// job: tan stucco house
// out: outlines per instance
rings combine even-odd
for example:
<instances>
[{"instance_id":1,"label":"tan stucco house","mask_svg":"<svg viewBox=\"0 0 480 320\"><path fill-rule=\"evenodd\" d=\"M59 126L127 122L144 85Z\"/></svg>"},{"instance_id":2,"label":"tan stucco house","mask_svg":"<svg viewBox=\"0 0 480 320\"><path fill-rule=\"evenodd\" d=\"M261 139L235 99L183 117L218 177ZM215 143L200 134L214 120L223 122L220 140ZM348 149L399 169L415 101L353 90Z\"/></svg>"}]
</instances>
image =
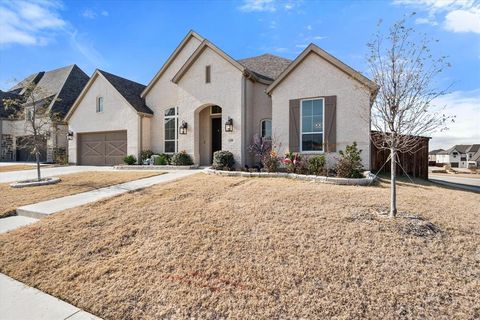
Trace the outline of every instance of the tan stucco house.
<instances>
[{"instance_id":1,"label":"tan stucco house","mask_svg":"<svg viewBox=\"0 0 480 320\"><path fill-rule=\"evenodd\" d=\"M233 153L238 166L252 163L253 159L247 150L255 135L273 138L281 154L289 151L309 154L334 153L355 141L363 151L363 161L366 168L370 167L370 108L372 98L376 91L376 85L371 81L312 43L294 61L268 54L237 61L208 40L191 30L181 42L147 86L140 84L97 70L67 115L70 130L69 153L70 162L80 164L109 164L120 163L123 156L127 154L138 156L142 150L150 149L157 153L174 153L184 150L192 156L197 165L211 165L213 151L227 150ZM180 127L186 128L186 133L180 134ZM117 79L117 85L108 77Z\"/></svg>"}]
</instances>

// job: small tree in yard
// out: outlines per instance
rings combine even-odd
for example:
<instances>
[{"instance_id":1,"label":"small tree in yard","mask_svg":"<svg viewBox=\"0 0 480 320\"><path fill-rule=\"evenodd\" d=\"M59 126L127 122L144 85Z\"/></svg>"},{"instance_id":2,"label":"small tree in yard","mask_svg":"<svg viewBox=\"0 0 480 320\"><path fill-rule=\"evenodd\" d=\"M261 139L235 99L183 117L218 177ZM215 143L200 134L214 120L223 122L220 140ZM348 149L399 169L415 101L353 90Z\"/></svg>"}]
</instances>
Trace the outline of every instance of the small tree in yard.
<instances>
[{"instance_id":1,"label":"small tree in yard","mask_svg":"<svg viewBox=\"0 0 480 320\"><path fill-rule=\"evenodd\" d=\"M27 138L22 140L22 143L16 147L22 149L29 149L34 156L35 154L37 173L37 180L41 182L40 159L41 151L49 135L56 134L51 130L56 130L52 124L61 120L60 114L52 112L49 108L53 101L57 100L40 87L32 83L25 85L24 93L20 98L3 100L6 109L11 110L11 120L25 120L24 132Z\"/></svg>"},{"instance_id":2,"label":"small tree in yard","mask_svg":"<svg viewBox=\"0 0 480 320\"><path fill-rule=\"evenodd\" d=\"M390 217L395 217L397 212L396 197L396 167L399 162L398 153L409 153L417 151L421 136L429 135L435 131L446 129L445 125L451 117L445 115L434 104L434 99L447 93L445 90L435 89L435 79L445 68L450 66L445 57L435 58L431 52L432 41L427 38L425 34L419 35L410 27L406 25L407 19L404 18L391 26L385 35L379 30L368 45L369 51L368 63L372 80L379 85L378 93L372 105L372 114L371 119L372 129L378 131L372 141L378 149L386 149L390 151L391 171L391 194Z\"/></svg>"}]
</instances>

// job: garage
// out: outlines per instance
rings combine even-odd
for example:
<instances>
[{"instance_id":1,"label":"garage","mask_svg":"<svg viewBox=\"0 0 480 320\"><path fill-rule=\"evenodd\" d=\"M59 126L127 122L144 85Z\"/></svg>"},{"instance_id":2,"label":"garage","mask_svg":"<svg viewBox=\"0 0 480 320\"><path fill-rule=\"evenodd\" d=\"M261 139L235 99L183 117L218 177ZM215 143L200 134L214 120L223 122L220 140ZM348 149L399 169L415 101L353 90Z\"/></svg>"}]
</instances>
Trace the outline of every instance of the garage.
<instances>
[{"instance_id":1,"label":"garage","mask_svg":"<svg viewBox=\"0 0 480 320\"><path fill-rule=\"evenodd\" d=\"M79 149L78 163L82 165L117 165L123 163L123 159L127 154L127 130L123 131L101 132L83 133L79 134L78 151Z\"/></svg>"}]
</instances>

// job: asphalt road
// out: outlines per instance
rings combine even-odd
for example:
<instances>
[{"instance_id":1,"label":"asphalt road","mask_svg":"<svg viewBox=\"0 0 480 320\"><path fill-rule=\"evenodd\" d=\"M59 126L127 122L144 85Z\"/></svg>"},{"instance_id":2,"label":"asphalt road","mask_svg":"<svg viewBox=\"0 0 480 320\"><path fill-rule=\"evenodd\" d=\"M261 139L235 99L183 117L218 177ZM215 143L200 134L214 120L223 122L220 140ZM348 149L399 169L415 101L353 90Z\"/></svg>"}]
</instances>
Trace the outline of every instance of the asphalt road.
<instances>
[{"instance_id":1,"label":"asphalt road","mask_svg":"<svg viewBox=\"0 0 480 320\"><path fill-rule=\"evenodd\" d=\"M480 177L472 177L474 178L466 177L459 177L452 175L441 175L429 173L429 180L438 183L465 190L472 191L480 192Z\"/></svg>"}]
</instances>

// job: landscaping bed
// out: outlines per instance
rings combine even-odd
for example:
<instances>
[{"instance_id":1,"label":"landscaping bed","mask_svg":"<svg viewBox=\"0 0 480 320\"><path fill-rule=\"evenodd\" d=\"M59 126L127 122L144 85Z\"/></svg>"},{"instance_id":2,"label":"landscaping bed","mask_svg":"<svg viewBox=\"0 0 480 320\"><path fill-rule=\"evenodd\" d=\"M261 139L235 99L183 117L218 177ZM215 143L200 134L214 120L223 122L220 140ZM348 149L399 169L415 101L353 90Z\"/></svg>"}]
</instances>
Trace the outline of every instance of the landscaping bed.
<instances>
[{"instance_id":1,"label":"landscaping bed","mask_svg":"<svg viewBox=\"0 0 480 320\"><path fill-rule=\"evenodd\" d=\"M21 206L43 201L49 200L65 196L88 191L117 184L161 174L160 172L86 172L76 174L62 175L59 183L52 185L37 186L25 188L11 188L9 183L4 184L0 184L0 218L11 215L15 213L15 209Z\"/></svg>"},{"instance_id":2,"label":"landscaping bed","mask_svg":"<svg viewBox=\"0 0 480 320\"><path fill-rule=\"evenodd\" d=\"M398 192L399 219L387 219L389 195L388 180L370 188L321 184L288 179L221 177L199 174L183 180L153 187L57 214L31 225L0 236L0 272L49 293L105 319L215 318L274 319L310 318L329 319L385 318L390 319L474 319L480 316L480 258L479 254L480 222L478 194L435 186L427 182L416 184L400 182Z\"/></svg>"}]
</instances>

